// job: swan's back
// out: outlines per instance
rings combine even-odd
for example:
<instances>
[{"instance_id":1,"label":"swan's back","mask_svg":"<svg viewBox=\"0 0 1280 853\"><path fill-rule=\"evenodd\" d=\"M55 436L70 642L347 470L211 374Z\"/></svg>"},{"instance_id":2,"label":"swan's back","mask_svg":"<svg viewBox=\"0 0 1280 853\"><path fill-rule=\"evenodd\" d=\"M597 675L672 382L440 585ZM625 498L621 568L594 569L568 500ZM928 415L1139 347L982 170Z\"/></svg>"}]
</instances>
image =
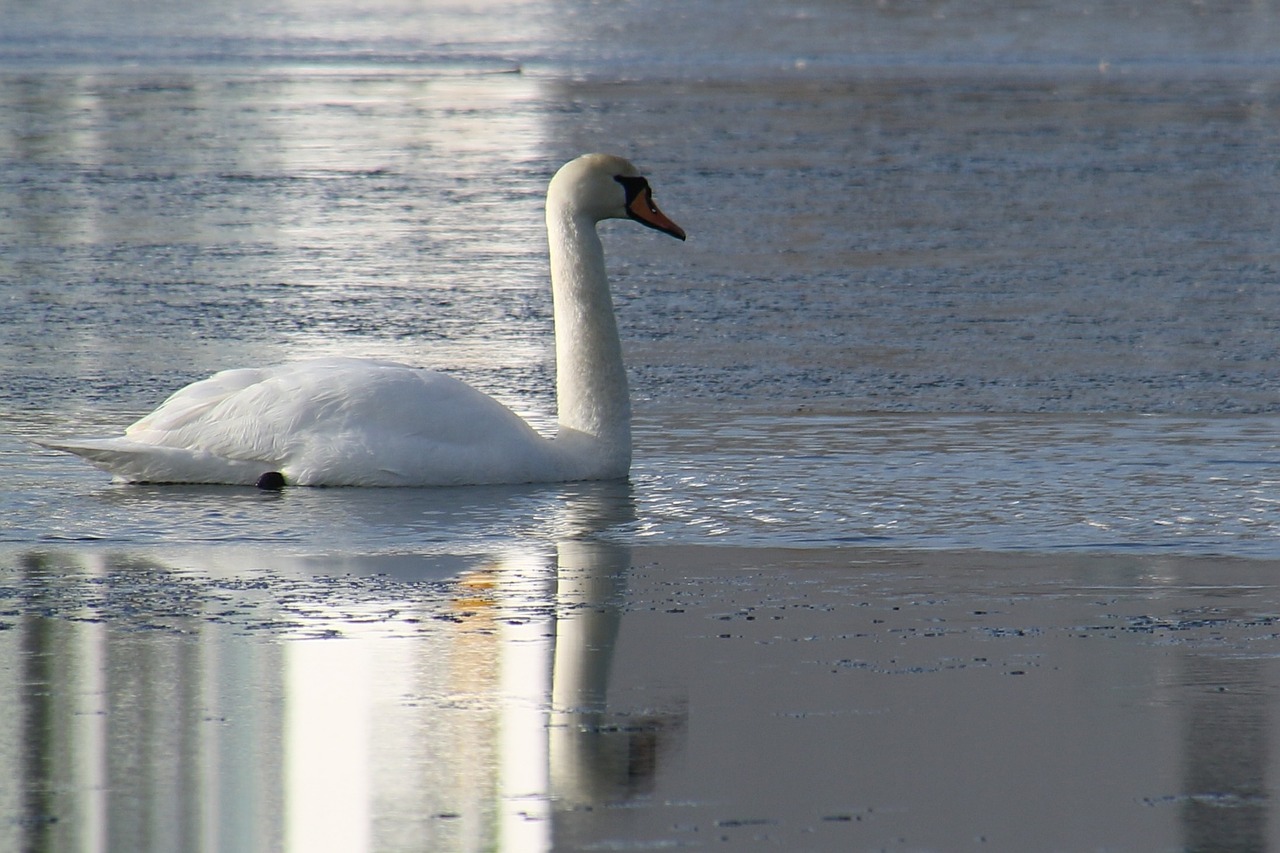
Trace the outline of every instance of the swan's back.
<instances>
[{"instance_id":1,"label":"swan's back","mask_svg":"<svg viewBox=\"0 0 1280 853\"><path fill-rule=\"evenodd\" d=\"M222 372L178 391L153 412L128 428L123 438L50 444L79 454L125 480L140 482L215 482L251 484L267 471L280 471L288 483L302 485L450 485L554 479L555 448L506 407L460 381L439 373L387 362L333 358Z\"/></svg>"}]
</instances>

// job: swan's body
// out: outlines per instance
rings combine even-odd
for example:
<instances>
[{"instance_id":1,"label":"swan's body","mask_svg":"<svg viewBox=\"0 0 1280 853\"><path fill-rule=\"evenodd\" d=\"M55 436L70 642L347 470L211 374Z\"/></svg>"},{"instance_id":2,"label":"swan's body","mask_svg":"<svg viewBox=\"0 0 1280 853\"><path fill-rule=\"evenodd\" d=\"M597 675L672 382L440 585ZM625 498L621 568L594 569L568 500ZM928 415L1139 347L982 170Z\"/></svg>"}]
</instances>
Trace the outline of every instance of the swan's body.
<instances>
[{"instance_id":1,"label":"swan's body","mask_svg":"<svg viewBox=\"0 0 1280 853\"><path fill-rule=\"evenodd\" d=\"M629 162L609 155L585 155L563 166L549 185L546 209L556 332L558 431L554 439L544 438L508 408L462 382L436 372L393 363L344 358L321 359L221 372L177 391L156 410L128 428L123 437L45 443L48 447L69 451L129 482L255 484L268 472L278 472L289 485L362 486L420 486L544 482L626 477L631 457L629 396L621 351L596 223L607 218L630 218L683 239L685 234L653 205L647 183Z\"/></svg>"}]
</instances>

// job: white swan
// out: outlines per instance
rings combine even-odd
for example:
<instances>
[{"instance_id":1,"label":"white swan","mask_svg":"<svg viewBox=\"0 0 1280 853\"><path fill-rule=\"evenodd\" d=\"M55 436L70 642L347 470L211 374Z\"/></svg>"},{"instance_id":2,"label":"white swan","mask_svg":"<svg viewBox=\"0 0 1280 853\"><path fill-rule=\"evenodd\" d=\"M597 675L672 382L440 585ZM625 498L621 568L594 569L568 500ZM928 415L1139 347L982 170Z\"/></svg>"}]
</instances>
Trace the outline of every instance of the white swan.
<instances>
[{"instance_id":1,"label":"white swan","mask_svg":"<svg viewBox=\"0 0 1280 853\"><path fill-rule=\"evenodd\" d=\"M683 240L686 233L655 206L648 183L628 161L611 155L588 154L563 165L549 184L546 207L555 324L558 431L554 439L544 438L508 408L462 382L439 373L394 363L349 358L327 358L222 372L177 391L155 411L128 427L123 437L42 442L45 447L71 452L128 482L256 484L273 489L284 484L318 486L422 486L546 482L626 477L631 459L629 394L597 223L604 219L629 218Z\"/></svg>"}]
</instances>

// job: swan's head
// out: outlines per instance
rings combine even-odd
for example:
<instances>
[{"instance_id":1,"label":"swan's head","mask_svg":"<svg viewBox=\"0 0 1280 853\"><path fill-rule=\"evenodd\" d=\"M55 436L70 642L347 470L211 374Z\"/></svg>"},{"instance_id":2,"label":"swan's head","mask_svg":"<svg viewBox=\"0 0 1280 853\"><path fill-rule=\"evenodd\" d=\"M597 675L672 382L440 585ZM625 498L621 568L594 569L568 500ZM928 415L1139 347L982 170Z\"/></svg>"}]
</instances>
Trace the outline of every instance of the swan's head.
<instances>
[{"instance_id":1,"label":"swan's head","mask_svg":"<svg viewBox=\"0 0 1280 853\"><path fill-rule=\"evenodd\" d=\"M574 211L585 213L597 221L614 218L628 218L683 240L687 237L685 232L655 205L648 182L634 165L620 157L604 154L587 154L570 161L556 173L548 188L548 206L563 205Z\"/></svg>"}]
</instances>

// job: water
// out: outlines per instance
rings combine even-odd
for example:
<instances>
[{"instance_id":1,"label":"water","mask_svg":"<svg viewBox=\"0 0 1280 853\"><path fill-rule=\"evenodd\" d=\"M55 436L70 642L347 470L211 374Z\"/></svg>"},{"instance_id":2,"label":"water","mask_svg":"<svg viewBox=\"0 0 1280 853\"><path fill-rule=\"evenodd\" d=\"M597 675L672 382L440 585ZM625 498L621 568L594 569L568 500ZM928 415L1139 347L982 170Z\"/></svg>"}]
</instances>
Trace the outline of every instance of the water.
<instances>
[{"instance_id":1,"label":"water","mask_svg":"<svg viewBox=\"0 0 1280 853\"><path fill-rule=\"evenodd\" d=\"M1275 766L1266 715L1276 698L1277 423L1280 13L1273 5L716 3L373 3L343 4L6 4L0 46L0 668L0 765L0 848L316 849L319 837L346 849L644 849L648 846L937 849L1266 849ZM615 223L605 236L637 414L631 483L392 491L126 487L32 438L118 431L179 386L220 369L322 354L389 358L449 370L550 428L552 351L541 207L546 181L560 163L586 149L624 152L643 167L688 244Z\"/></svg>"},{"instance_id":2,"label":"water","mask_svg":"<svg viewBox=\"0 0 1280 853\"><path fill-rule=\"evenodd\" d=\"M714 544L754 547L830 547L875 544L891 547L1043 551L1076 550L1276 557L1276 467L1280 462L1269 417L1027 416L872 414L735 415L675 412L643 419L636 439L643 448L625 496L635 516L609 526L608 535L647 543ZM96 471L67 464L62 458L10 443L7 457L28 457L5 487L11 498L0 543L10 546L98 542L114 546L255 543L286 553L354 551L368 557L409 551L421 555L483 553L535 541L551 546L566 533L555 518L563 503L591 486L525 486L449 491L427 489L402 492L293 491L273 496L220 487L127 487L111 485Z\"/></svg>"}]
</instances>

